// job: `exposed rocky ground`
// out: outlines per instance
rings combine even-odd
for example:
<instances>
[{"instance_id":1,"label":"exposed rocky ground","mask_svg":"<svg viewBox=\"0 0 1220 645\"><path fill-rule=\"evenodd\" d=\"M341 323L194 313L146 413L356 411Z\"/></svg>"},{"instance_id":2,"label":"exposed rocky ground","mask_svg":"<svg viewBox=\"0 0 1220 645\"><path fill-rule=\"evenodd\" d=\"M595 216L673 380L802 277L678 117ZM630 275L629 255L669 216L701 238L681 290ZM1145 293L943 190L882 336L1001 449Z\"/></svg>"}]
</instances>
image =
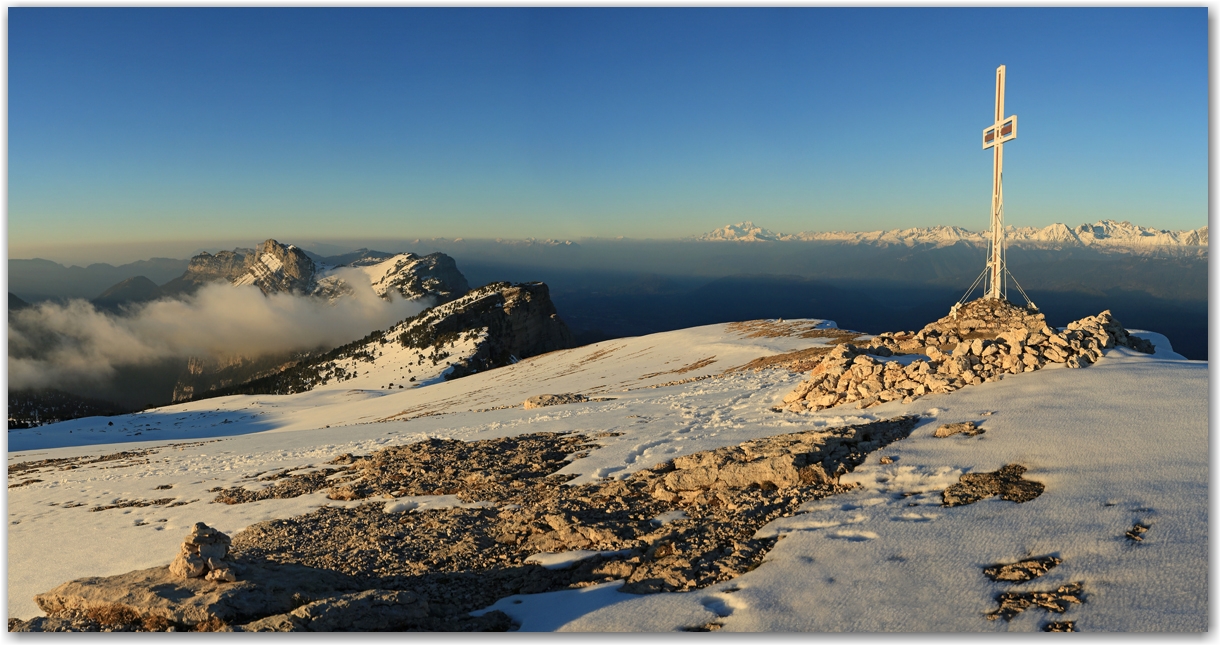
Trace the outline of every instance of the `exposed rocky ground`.
<instances>
[{"instance_id":1,"label":"exposed rocky ground","mask_svg":"<svg viewBox=\"0 0 1220 645\"><path fill-rule=\"evenodd\" d=\"M1027 502L1038 497L1046 489L1043 483L1025 479L1021 475L1027 470L1023 465L1009 464L993 472L985 473L968 473L961 475L959 483L949 486L942 494L944 506L954 506L967 505L992 496L998 496L1002 499L1019 503Z\"/></svg>"},{"instance_id":2,"label":"exposed rocky ground","mask_svg":"<svg viewBox=\"0 0 1220 645\"><path fill-rule=\"evenodd\" d=\"M984 573L990 580L1018 583L1028 581L1041 576L1051 569L1062 563L1062 559L1052 556L1028 559L1008 564L998 564L984 569Z\"/></svg>"},{"instance_id":3,"label":"exposed rocky ground","mask_svg":"<svg viewBox=\"0 0 1220 645\"><path fill-rule=\"evenodd\" d=\"M1063 332L1046 327L1042 314L998 300L979 299L955 308L949 315L915 332L882 333L872 339L866 348L847 343L835 347L809 371L809 377L784 398L784 409L791 411L817 410L853 403L861 409L896 400L906 403L930 393L948 393L964 387L1001 379L1006 375L1030 372L1057 362L1071 368L1087 367L1103 356L1102 350L1122 345L1149 354L1155 350L1149 341L1130 335L1109 311L1070 323ZM928 356L914 361L877 360L904 354Z\"/></svg>"},{"instance_id":4,"label":"exposed rocky ground","mask_svg":"<svg viewBox=\"0 0 1220 645\"><path fill-rule=\"evenodd\" d=\"M1018 614L1032 607L1037 607L1053 613L1065 613L1071 604L1081 604L1084 588L1083 583L1078 582L1060 586L1053 591L1035 592L1004 592L996 599L1000 607L986 615L989 620L1001 619L1010 620ZM1045 631L1070 631L1061 628L1064 623L1051 623Z\"/></svg>"},{"instance_id":5,"label":"exposed rocky ground","mask_svg":"<svg viewBox=\"0 0 1220 645\"><path fill-rule=\"evenodd\" d=\"M436 439L382 450L366 456L339 455L328 470L269 476L278 495L298 495L326 488L333 499L369 501L355 506L322 508L304 516L255 524L232 538L232 550L208 527L196 525L174 564L116 576L72 581L36 598L48 616L9 625L16 631L93 631L240 630L266 631L395 630L504 630L512 625L499 611L474 618L468 614L506 596L625 580L624 591L635 593L686 591L726 581L758 566L778 538L755 538L758 529L776 518L796 513L802 503L844 491L837 478L863 462L868 453L909 435L919 418L898 417L849 427L776 436L681 457L623 478L572 487L558 469L596 447L596 437L546 433L472 442ZM535 554L575 551L586 558L550 568L536 564ZM418 495L452 495L455 506L412 512ZM219 491L218 502L237 503L256 500L231 490Z\"/></svg>"}]
</instances>

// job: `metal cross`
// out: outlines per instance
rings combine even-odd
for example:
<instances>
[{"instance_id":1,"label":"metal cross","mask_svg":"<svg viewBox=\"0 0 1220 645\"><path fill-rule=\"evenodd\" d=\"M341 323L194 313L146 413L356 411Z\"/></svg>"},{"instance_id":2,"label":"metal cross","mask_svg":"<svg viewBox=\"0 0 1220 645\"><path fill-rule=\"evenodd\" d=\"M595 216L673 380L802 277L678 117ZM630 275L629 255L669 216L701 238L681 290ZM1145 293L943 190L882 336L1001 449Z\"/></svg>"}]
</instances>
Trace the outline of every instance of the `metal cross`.
<instances>
[{"instance_id":1,"label":"metal cross","mask_svg":"<svg viewBox=\"0 0 1220 645\"><path fill-rule=\"evenodd\" d=\"M1017 115L1004 117L1005 77L1005 66L1001 65L996 70L996 81L995 120L993 124L983 130L983 149L992 148L994 152L991 233L988 266L989 283L985 287L985 297L993 299L1005 299L1004 277L1005 271L1002 176L1003 170L1003 144L1016 138L1017 134Z\"/></svg>"}]
</instances>

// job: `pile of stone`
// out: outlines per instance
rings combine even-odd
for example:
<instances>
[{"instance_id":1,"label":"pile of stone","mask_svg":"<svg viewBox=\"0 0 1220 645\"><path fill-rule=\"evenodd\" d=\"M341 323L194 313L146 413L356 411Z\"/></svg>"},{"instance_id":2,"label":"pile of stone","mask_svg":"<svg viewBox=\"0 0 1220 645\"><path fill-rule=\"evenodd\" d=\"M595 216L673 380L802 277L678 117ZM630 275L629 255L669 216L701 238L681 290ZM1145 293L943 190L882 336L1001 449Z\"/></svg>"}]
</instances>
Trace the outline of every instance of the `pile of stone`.
<instances>
[{"instance_id":1,"label":"pile of stone","mask_svg":"<svg viewBox=\"0 0 1220 645\"><path fill-rule=\"evenodd\" d=\"M1109 311L1070 323L1063 332L1045 326L1043 316L1001 301L974 301L916 333L882 334L872 339L868 348L844 343L830 352L810 372L808 378L784 398L784 409L792 411L818 410L851 403L862 409L899 399L906 404L926 394L951 392L966 386L999 380L1005 375L1034 371L1054 362L1073 368L1087 367L1103 356L1103 350L1122 345L1149 354L1155 350L1149 341L1130 335ZM924 354L928 360L918 359L905 363L886 359L898 354Z\"/></svg>"},{"instance_id":2,"label":"pile of stone","mask_svg":"<svg viewBox=\"0 0 1220 645\"><path fill-rule=\"evenodd\" d=\"M210 581L223 582L236 582L236 576L233 570L232 563L228 557L231 540L229 536L201 522L197 522L183 543L179 553L170 566L170 574L180 579L203 578Z\"/></svg>"}]
</instances>

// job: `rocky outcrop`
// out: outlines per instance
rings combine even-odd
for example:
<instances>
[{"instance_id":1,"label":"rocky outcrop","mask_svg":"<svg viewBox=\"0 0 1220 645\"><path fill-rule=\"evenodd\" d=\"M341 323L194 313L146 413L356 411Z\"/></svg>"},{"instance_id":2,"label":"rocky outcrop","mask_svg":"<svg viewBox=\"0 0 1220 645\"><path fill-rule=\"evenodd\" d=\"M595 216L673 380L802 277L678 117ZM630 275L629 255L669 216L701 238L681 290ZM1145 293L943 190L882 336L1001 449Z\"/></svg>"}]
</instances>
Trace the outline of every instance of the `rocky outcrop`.
<instances>
[{"instance_id":1,"label":"rocky outcrop","mask_svg":"<svg viewBox=\"0 0 1220 645\"><path fill-rule=\"evenodd\" d=\"M832 350L809 373L809 377L783 398L783 409L791 411L818 410L851 403L862 409L897 400L907 403L927 394L951 392L966 386L999 380L1007 375L1031 372L1054 362L1072 368L1086 367L1102 357L1103 350L1122 345L1148 354L1155 350L1149 341L1130 335L1108 311L1070 323L1062 332L1043 325L1041 315L1005 303L977 305L978 300L915 333L880 334L866 348L843 343ZM897 354L922 354L928 357L904 363L893 358Z\"/></svg>"},{"instance_id":2,"label":"rocky outcrop","mask_svg":"<svg viewBox=\"0 0 1220 645\"><path fill-rule=\"evenodd\" d=\"M918 421L917 417L899 417L894 419L861 426L848 427L841 432L784 434L748 442L736 446L698 453L673 460L673 470L667 473L652 491L653 496L666 501L682 498L689 499L709 492L754 487L769 489L785 489L803 485L829 485L861 463L869 452L908 435Z\"/></svg>"},{"instance_id":3,"label":"rocky outcrop","mask_svg":"<svg viewBox=\"0 0 1220 645\"><path fill-rule=\"evenodd\" d=\"M550 406L585 402L590 399L578 393L568 393L566 394L545 394L533 396L526 399L523 404L524 409L532 409Z\"/></svg>"},{"instance_id":4,"label":"rocky outcrop","mask_svg":"<svg viewBox=\"0 0 1220 645\"><path fill-rule=\"evenodd\" d=\"M241 578L238 582L224 583L199 577L183 578L171 570L172 566L161 566L108 577L90 577L66 583L34 598L39 607L50 616L62 618L85 617L97 613L98 608L123 607L130 609L134 621L150 616L160 617L169 625L192 626L215 620L230 626L270 615L290 612L302 604L358 589L357 584L348 576L332 571L316 569L294 564L279 564L267 561L235 561L232 566L240 570Z\"/></svg>"}]
</instances>

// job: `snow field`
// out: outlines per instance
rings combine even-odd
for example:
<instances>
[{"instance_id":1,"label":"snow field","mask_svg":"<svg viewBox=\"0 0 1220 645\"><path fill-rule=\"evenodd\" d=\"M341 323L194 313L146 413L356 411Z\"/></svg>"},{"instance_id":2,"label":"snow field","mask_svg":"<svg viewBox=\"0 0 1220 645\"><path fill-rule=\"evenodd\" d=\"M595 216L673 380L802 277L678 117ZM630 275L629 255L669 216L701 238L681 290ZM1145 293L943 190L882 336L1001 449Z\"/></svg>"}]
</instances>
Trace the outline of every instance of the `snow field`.
<instances>
[{"instance_id":1,"label":"snow field","mask_svg":"<svg viewBox=\"0 0 1220 645\"><path fill-rule=\"evenodd\" d=\"M1031 631L1049 619L1041 610L1028 610L1009 623L984 619L999 590L1039 590L1083 580L1087 603L1052 619L1076 620L1080 630L1206 630L1207 363L1179 360L1160 335L1147 334L1163 351L1151 357L1117 349L1087 370L1044 370L902 404L896 401L864 411L848 407L801 415L770 411L802 378L780 370L742 372L664 387L647 386L719 373L762 356L818 345L823 339L747 338L713 325L555 352L482 374L403 391L333 389L283 397L227 397L110 419L83 419L10 434L11 462L159 447L145 462L117 468L110 462L35 475L44 481L9 490L9 613L16 618L40 614L31 597L65 581L89 575L110 575L170 562L190 524L200 520L231 534L259 520L296 515L328 503L323 494L229 506L209 503L214 487L260 485L251 474L319 466L343 452L359 454L432 436L481 439L535 432L620 433L596 439L603 447L563 468L581 481L620 476L677 456L783 433L831 427L909 413L928 417L910 436L880 451L849 476L861 489L807 505L803 513L771 523L759 533L784 535L762 567L725 584L690 593L637 596L616 592L617 584L501 600L495 606L521 622L522 629L663 631L720 623L726 631L842 630ZM989 472L1011 462L1048 487L1041 497L1021 505L990 498L969 506L940 508L939 492L965 472ZM991 582L980 573L983 566L1051 553L1065 562L1041 578L1015 587ZM530 410L508 408L535 394L577 392L616 399ZM199 499L187 505L88 510L115 499ZM980 420L984 435L933 439L937 424ZM1121 536L1137 520L1152 523L1143 543L1134 546ZM398 512L428 512L414 499L386 501ZM211 443L166 447L167 442L206 439Z\"/></svg>"}]
</instances>

